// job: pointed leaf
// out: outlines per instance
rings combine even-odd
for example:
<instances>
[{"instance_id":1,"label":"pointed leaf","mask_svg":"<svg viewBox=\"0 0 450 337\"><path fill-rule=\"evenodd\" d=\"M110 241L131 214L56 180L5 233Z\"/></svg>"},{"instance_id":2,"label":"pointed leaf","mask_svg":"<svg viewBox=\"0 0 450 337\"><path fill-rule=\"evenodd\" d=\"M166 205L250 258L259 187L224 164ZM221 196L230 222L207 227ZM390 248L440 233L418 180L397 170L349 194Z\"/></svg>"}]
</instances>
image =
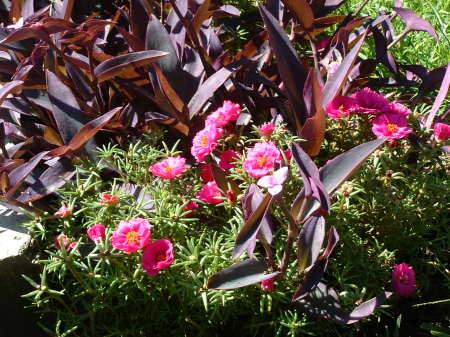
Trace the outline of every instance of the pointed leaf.
<instances>
[{"instance_id":1,"label":"pointed leaf","mask_svg":"<svg viewBox=\"0 0 450 337\"><path fill-rule=\"evenodd\" d=\"M313 215L307 219L300 232L299 238L298 249L298 259L300 272L303 272L308 266L313 264L317 259L319 255L325 236L325 221L324 217L317 215Z\"/></svg>"},{"instance_id":2,"label":"pointed leaf","mask_svg":"<svg viewBox=\"0 0 450 337\"><path fill-rule=\"evenodd\" d=\"M361 320L371 315L381 304L385 302L387 298L388 298L393 294L390 292L385 292L380 295L365 302L360 305L351 312L345 324L352 324Z\"/></svg>"},{"instance_id":3,"label":"pointed leaf","mask_svg":"<svg viewBox=\"0 0 450 337\"><path fill-rule=\"evenodd\" d=\"M283 0L284 3L294 12L302 26L307 30L312 30L313 26L314 15L310 6L306 0Z\"/></svg>"},{"instance_id":4,"label":"pointed leaf","mask_svg":"<svg viewBox=\"0 0 450 337\"><path fill-rule=\"evenodd\" d=\"M208 289L230 290L243 287L269 279L278 275L279 272L270 273L270 274L265 273L267 269L267 264L262 260L248 259L235 264L210 277L208 281Z\"/></svg>"},{"instance_id":5,"label":"pointed leaf","mask_svg":"<svg viewBox=\"0 0 450 337\"><path fill-rule=\"evenodd\" d=\"M408 9L399 7L392 7L402 18L405 22L408 30L423 31L429 34L439 42L439 38L436 33L434 29L430 23L422 18L414 12Z\"/></svg>"},{"instance_id":6,"label":"pointed leaf","mask_svg":"<svg viewBox=\"0 0 450 337\"><path fill-rule=\"evenodd\" d=\"M14 93L16 94L19 93L22 87L24 82L23 81L15 80L17 81L12 81L0 87L0 105L2 104L4 100L8 97L9 94Z\"/></svg>"},{"instance_id":7,"label":"pointed leaf","mask_svg":"<svg viewBox=\"0 0 450 337\"><path fill-rule=\"evenodd\" d=\"M102 82L120 74L128 70L143 66L151 62L153 62L169 54L163 51L153 50L145 50L147 51L135 52L117 56L102 62L94 70L94 74L97 78L99 82Z\"/></svg>"},{"instance_id":8,"label":"pointed leaf","mask_svg":"<svg viewBox=\"0 0 450 337\"><path fill-rule=\"evenodd\" d=\"M151 194L146 191L145 189L138 185L130 183L125 183L121 185L120 184L119 190L124 194L132 195L136 200L138 204L142 205L142 208L148 211L152 211L155 210L155 205L154 200Z\"/></svg>"},{"instance_id":9,"label":"pointed leaf","mask_svg":"<svg viewBox=\"0 0 450 337\"><path fill-rule=\"evenodd\" d=\"M304 103L301 95L306 78L305 70L300 62L297 54L291 44L286 34L278 22L274 17L264 6L260 5L259 9L269 35L269 41L277 60L277 66L282 80L286 88L288 97L296 117L297 123L303 124L307 119Z\"/></svg>"},{"instance_id":10,"label":"pointed leaf","mask_svg":"<svg viewBox=\"0 0 450 337\"><path fill-rule=\"evenodd\" d=\"M426 120L425 127L429 129L432 125L436 114L447 96L448 93L450 88L450 62L447 66L445 74L440 88L438 94L428 115Z\"/></svg>"}]
</instances>

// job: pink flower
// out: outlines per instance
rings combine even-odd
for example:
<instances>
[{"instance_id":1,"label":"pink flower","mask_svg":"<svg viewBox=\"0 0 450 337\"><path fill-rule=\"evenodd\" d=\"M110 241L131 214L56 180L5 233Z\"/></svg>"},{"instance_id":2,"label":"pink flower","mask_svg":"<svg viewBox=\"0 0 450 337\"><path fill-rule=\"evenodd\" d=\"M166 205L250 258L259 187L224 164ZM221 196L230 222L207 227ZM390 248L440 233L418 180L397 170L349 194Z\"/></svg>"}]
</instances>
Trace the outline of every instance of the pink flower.
<instances>
[{"instance_id":1,"label":"pink flower","mask_svg":"<svg viewBox=\"0 0 450 337\"><path fill-rule=\"evenodd\" d=\"M290 162L293 156L292 151L293 150L287 149L289 150L285 150L284 153L288 162Z\"/></svg>"},{"instance_id":2,"label":"pink flower","mask_svg":"<svg viewBox=\"0 0 450 337\"><path fill-rule=\"evenodd\" d=\"M127 252L134 252L145 247L151 239L151 233L150 231L152 226L150 224L147 220L140 218L137 218L126 221L121 221L118 226L111 239L113 247L119 250Z\"/></svg>"},{"instance_id":3,"label":"pink flower","mask_svg":"<svg viewBox=\"0 0 450 337\"><path fill-rule=\"evenodd\" d=\"M61 249L61 243L65 248L66 250L70 250L74 248L76 246L76 242L74 242L68 238L66 234L62 233L60 233L56 238L55 236L54 242L55 246L57 249Z\"/></svg>"},{"instance_id":4,"label":"pink flower","mask_svg":"<svg viewBox=\"0 0 450 337\"><path fill-rule=\"evenodd\" d=\"M61 217L66 217L72 214L72 210L65 206L61 206L58 211L57 210L54 214L54 216Z\"/></svg>"},{"instance_id":5,"label":"pink flower","mask_svg":"<svg viewBox=\"0 0 450 337\"><path fill-rule=\"evenodd\" d=\"M206 182L214 181L214 178L212 166L211 164L201 164L200 167L200 176L203 181Z\"/></svg>"},{"instance_id":6,"label":"pink flower","mask_svg":"<svg viewBox=\"0 0 450 337\"><path fill-rule=\"evenodd\" d=\"M194 211L198 208L199 208L199 204L198 203L194 201L190 201L184 208L183 211L185 212L192 211L188 213L190 214L185 215L187 216L185 217L189 217L193 215Z\"/></svg>"},{"instance_id":7,"label":"pink flower","mask_svg":"<svg viewBox=\"0 0 450 337\"><path fill-rule=\"evenodd\" d=\"M222 169L227 172L232 168L236 166L234 163L239 157L239 155L236 151L232 150L227 150L222 153L221 152L219 166Z\"/></svg>"},{"instance_id":8,"label":"pink flower","mask_svg":"<svg viewBox=\"0 0 450 337\"><path fill-rule=\"evenodd\" d=\"M89 237L92 241L98 241L103 240L106 236L106 227L102 224L96 224L92 226L87 230L87 233Z\"/></svg>"},{"instance_id":9,"label":"pink flower","mask_svg":"<svg viewBox=\"0 0 450 337\"><path fill-rule=\"evenodd\" d=\"M390 112L402 115L406 117L411 114L411 110L402 104L395 102L391 103L390 104Z\"/></svg>"},{"instance_id":10,"label":"pink flower","mask_svg":"<svg viewBox=\"0 0 450 337\"><path fill-rule=\"evenodd\" d=\"M237 197L235 192L231 189L229 189L226 193L228 202L231 204L235 204L237 200Z\"/></svg>"},{"instance_id":11,"label":"pink flower","mask_svg":"<svg viewBox=\"0 0 450 337\"><path fill-rule=\"evenodd\" d=\"M415 271L412 267L405 263L400 263L402 264L395 265L392 274L392 280L395 291L401 296L409 296L416 290L416 286Z\"/></svg>"},{"instance_id":12,"label":"pink flower","mask_svg":"<svg viewBox=\"0 0 450 337\"><path fill-rule=\"evenodd\" d=\"M176 157L168 157L155 164L150 167L150 172L154 175L160 177L164 179L172 179L184 173L188 169L186 165L186 159L177 155Z\"/></svg>"},{"instance_id":13,"label":"pink flower","mask_svg":"<svg viewBox=\"0 0 450 337\"><path fill-rule=\"evenodd\" d=\"M241 110L239 104L234 103L230 101L224 101L223 106L219 108L214 112L207 117L206 121L206 125L214 125L220 128L225 126L231 121L237 120L240 114Z\"/></svg>"},{"instance_id":14,"label":"pink flower","mask_svg":"<svg viewBox=\"0 0 450 337\"><path fill-rule=\"evenodd\" d=\"M266 137L270 137L274 131L276 127L273 123L266 123L264 124L258 128L258 130L262 135Z\"/></svg>"},{"instance_id":15,"label":"pink flower","mask_svg":"<svg viewBox=\"0 0 450 337\"><path fill-rule=\"evenodd\" d=\"M173 264L174 258L173 244L169 240L165 239L160 239L162 240L157 240L149 244L144 251L142 258L142 263L143 269L147 272L149 276L155 276L162 270L166 269Z\"/></svg>"},{"instance_id":16,"label":"pink flower","mask_svg":"<svg viewBox=\"0 0 450 337\"><path fill-rule=\"evenodd\" d=\"M243 165L244 169L252 176L256 178L259 178L269 173L274 167L276 161L281 159L281 153L272 141L266 142L256 143L254 147L248 152L247 157Z\"/></svg>"},{"instance_id":17,"label":"pink flower","mask_svg":"<svg viewBox=\"0 0 450 337\"><path fill-rule=\"evenodd\" d=\"M437 140L442 141L447 141L450 137L450 125L443 123L436 123L434 126L434 135Z\"/></svg>"},{"instance_id":18,"label":"pink flower","mask_svg":"<svg viewBox=\"0 0 450 337\"><path fill-rule=\"evenodd\" d=\"M288 169L287 167L283 167L275 171L273 175L268 175L263 177L258 180L257 185L268 189L269 195L270 193L273 197L274 196L278 194L282 191L283 183L287 180L288 174Z\"/></svg>"},{"instance_id":19,"label":"pink flower","mask_svg":"<svg viewBox=\"0 0 450 337\"><path fill-rule=\"evenodd\" d=\"M102 193L104 194L101 194L101 199L100 203L103 205L114 205L119 202L120 198L120 196L110 194L106 193Z\"/></svg>"},{"instance_id":20,"label":"pink flower","mask_svg":"<svg viewBox=\"0 0 450 337\"><path fill-rule=\"evenodd\" d=\"M390 110L390 103L387 98L380 94L375 92L368 88L363 88L355 93L352 97L357 100L355 101L359 107L358 112L366 114L376 114L386 112Z\"/></svg>"},{"instance_id":21,"label":"pink flower","mask_svg":"<svg viewBox=\"0 0 450 337\"><path fill-rule=\"evenodd\" d=\"M319 50L327 48L331 42L331 38L329 37L325 37L323 38L322 38L317 42L316 47Z\"/></svg>"},{"instance_id":22,"label":"pink flower","mask_svg":"<svg viewBox=\"0 0 450 337\"><path fill-rule=\"evenodd\" d=\"M273 278L270 278L261 282L261 288L265 291L269 291L267 292L273 291L277 288L276 287L274 283L275 281L275 277L271 277Z\"/></svg>"},{"instance_id":23,"label":"pink flower","mask_svg":"<svg viewBox=\"0 0 450 337\"><path fill-rule=\"evenodd\" d=\"M215 204L219 204L223 202L221 190L218 187L215 181L211 181L204 185L200 191L198 192L196 197L200 200L201 200L208 203Z\"/></svg>"},{"instance_id":24,"label":"pink flower","mask_svg":"<svg viewBox=\"0 0 450 337\"><path fill-rule=\"evenodd\" d=\"M385 113L378 116L372 121L373 125L372 130L373 132L378 138L383 137L388 137L389 141L393 142L392 141L406 137L413 130L408 127L407 121L405 116L397 114L391 113Z\"/></svg>"},{"instance_id":25,"label":"pink flower","mask_svg":"<svg viewBox=\"0 0 450 337\"><path fill-rule=\"evenodd\" d=\"M345 116L349 116L351 112L352 112L358 109L358 105L355 99L350 97L344 96L336 96L332 101L327 104L326 109L329 117L335 119L339 119Z\"/></svg>"},{"instance_id":26,"label":"pink flower","mask_svg":"<svg viewBox=\"0 0 450 337\"><path fill-rule=\"evenodd\" d=\"M198 162L204 161L207 156L212 153L212 151L218 146L218 141L224 132L222 128L218 128L214 125L207 125L206 127L197 133L193 140L193 144L191 150L191 154L195 157Z\"/></svg>"}]
</instances>

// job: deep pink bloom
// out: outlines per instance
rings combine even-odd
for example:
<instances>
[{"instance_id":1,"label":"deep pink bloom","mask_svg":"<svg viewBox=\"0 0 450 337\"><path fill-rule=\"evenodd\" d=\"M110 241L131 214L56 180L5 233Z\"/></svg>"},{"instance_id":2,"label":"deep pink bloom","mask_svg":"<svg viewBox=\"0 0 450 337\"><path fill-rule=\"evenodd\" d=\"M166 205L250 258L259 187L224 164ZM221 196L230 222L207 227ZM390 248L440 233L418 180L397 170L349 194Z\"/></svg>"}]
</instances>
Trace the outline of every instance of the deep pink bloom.
<instances>
[{"instance_id":1,"label":"deep pink bloom","mask_svg":"<svg viewBox=\"0 0 450 337\"><path fill-rule=\"evenodd\" d=\"M235 192L231 189L229 189L226 194L227 194L227 199L229 203L233 204L237 201L237 197Z\"/></svg>"},{"instance_id":2,"label":"deep pink bloom","mask_svg":"<svg viewBox=\"0 0 450 337\"><path fill-rule=\"evenodd\" d=\"M241 110L239 104L234 103L230 101L224 101L223 106L219 108L214 112L207 117L206 121L206 125L214 125L220 128L225 126L231 121L237 120L240 114Z\"/></svg>"},{"instance_id":3,"label":"deep pink bloom","mask_svg":"<svg viewBox=\"0 0 450 337\"><path fill-rule=\"evenodd\" d=\"M351 112L358 110L358 105L355 99L350 97L344 96L336 96L332 101L327 104L326 109L327 113L329 117L335 119L339 119L345 116L349 116Z\"/></svg>"},{"instance_id":4,"label":"deep pink bloom","mask_svg":"<svg viewBox=\"0 0 450 337\"><path fill-rule=\"evenodd\" d=\"M136 218L125 221L121 221L118 226L111 239L113 247L119 250L127 252L134 252L145 247L151 239L151 224L147 220L140 218Z\"/></svg>"},{"instance_id":5,"label":"deep pink bloom","mask_svg":"<svg viewBox=\"0 0 450 337\"><path fill-rule=\"evenodd\" d=\"M198 203L194 201L190 201L184 208L183 211L186 212L191 211L190 213L185 216L188 217L189 217L193 215L194 211L198 208L199 208L199 204Z\"/></svg>"},{"instance_id":6,"label":"deep pink bloom","mask_svg":"<svg viewBox=\"0 0 450 337\"><path fill-rule=\"evenodd\" d=\"M447 141L450 137L450 125L443 123L436 123L434 126L434 135L437 140L442 141Z\"/></svg>"},{"instance_id":7,"label":"deep pink bloom","mask_svg":"<svg viewBox=\"0 0 450 337\"><path fill-rule=\"evenodd\" d=\"M409 296L416 290L416 286L415 271L412 267L405 263L400 263L402 264L395 265L392 274L392 280L395 291L401 296Z\"/></svg>"},{"instance_id":8,"label":"deep pink bloom","mask_svg":"<svg viewBox=\"0 0 450 337\"><path fill-rule=\"evenodd\" d=\"M103 205L113 205L117 204L120 200L120 196L114 195L108 193L104 193L102 194L101 195L101 199L100 203Z\"/></svg>"},{"instance_id":9,"label":"deep pink bloom","mask_svg":"<svg viewBox=\"0 0 450 337\"><path fill-rule=\"evenodd\" d=\"M292 158L293 154L292 155L292 150L288 149L289 150L285 150L284 153L288 162L290 162Z\"/></svg>"},{"instance_id":10,"label":"deep pink bloom","mask_svg":"<svg viewBox=\"0 0 450 337\"><path fill-rule=\"evenodd\" d=\"M200 176L203 181L206 182L214 181L214 178L212 166L211 164L201 164L200 167Z\"/></svg>"},{"instance_id":11,"label":"deep pink bloom","mask_svg":"<svg viewBox=\"0 0 450 337\"><path fill-rule=\"evenodd\" d=\"M176 157L168 157L155 164L150 167L150 172L154 175L160 177L164 179L172 179L184 173L188 169L186 165L186 159L177 155Z\"/></svg>"},{"instance_id":12,"label":"deep pink bloom","mask_svg":"<svg viewBox=\"0 0 450 337\"><path fill-rule=\"evenodd\" d=\"M174 252L172 243L166 239L160 239L162 240L157 240L149 244L144 251L142 258L142 263L143 269L147 272L149 276L155 276L162 270L166 269L173 264L174 258Z\"/></svg>"},{"instance_id":13,"label":"deep pink bloom","mask_svg":"<svg viewBox=\"0 0 450 337\"><path fill-rule=\"evenodd\" d=\"M217 146L218 145L218 141L223 134L224 133L223 129L219 128L214 125L206 125L206 127L197 133L193 140L193 144L191 150L191 154L195 157L198 162L204 161L207 156L212 153Z\"/></svg>"},{"instance_id":14,"label":"deep pink bloom","mask_svg":"<svg viewBox=\"0 0 450 337\"><path fill-rule=\"evenodd\" d=\"M259 178L269 173L275 166L275 162L282 159L281 153L272 141L266 142L256 143L254 147L248 152L247 157L243 165L244 169L252 176L256 178Z\"/></svg>"},{"instance_id":15,"label":"deep pink bloom","mask_svg":"<svg viewBox=\"0 0 450 337\"><path fill-rule=\"evenodd\" d=\"M234 163L239 157L239 153L233 150L227 150L220 154L220 161L218 166L222 169L227 172L232 168L236 166Z\"/></svg>"},{"instance_id":16,"label":"deep pink bloom","mask_svg":"<svg viewBox=\"0 0 450 337\"><path fill-rule=\"evenodd\" d=\"M269 291L267 292L273 291L277 288L276 287L274 283L275 281L275 277L271 277L273 278L270 278L261 282L261 288L265 291Z\"/></svg>"},{"instance_id":17,"label":"deep pink bloom","mask_svg":"<svg viewBox=\"0 0 450 337\"><path fill-rule=\"evenodd\" d=\"M106 236L106 227L102 224L95 224L88 229L87 232L88 235L91 240L96 241L103 240Z\"/></svg>"},{"instance_id":18,"label":"deep pink bloom","mask_svg":"<svg viewBox=\"0 0 450 337\"><path fill-rule=\"evenodd\" d=\"M356 102L359 107L358 112L366 114L376 114L390 111L390 103L388 99L382 95L373 91L368 88L363 88L355 93L352 97L356 100Z\"/></svg>"},{"instance_id":19,"label":"deep pink bloom","mask_svg":"<svg viewBox=\"0 0 450 337\"><path fill-rule=\"evenodd\" d=\"M316 47L319 50L327 48L331 42L331 38L329 37L325 37L323 38L322 38L317 42Z\"/></svg>"},{"instance_id":20,"label":"deep pink bloom","mask_svg":"<svg viewBox=\"0 0 450 337\"><path fill-rule=\"evenodd\" d=\"M276 128L276 126L272 123L266 123L264 124L258 128L258 130L262 135L266 137L270 137Z\"/></svg>"},{"instance_id":21,"label":"deep pink bloom","mask_svg":"<svg viewBox=\"0 0 450 337\"><path fill-rule=\"evenodd\" d=\"M61 217L66 217L72 214L72 210L65 206L61 206L58 211L57 210L54 214L54 216Z\"/></svg>"},{"instance_id":22,"label":"deep pink bloom","mask_svg":"<svg viewBox=\"0 0 450 337\"><path fill-rule=\"evenodd\" d=\"M60 233L56 238L55 236L54 243L56 248L59 249L61 248L61 243L62 243L66 250L70 250L74 248L76 246L76 242L74 242L68 238L66 234L62 233Z\"/></svg>"},{"instance_id":23,"label":"deep pink bloom","mask_svg":"<svg viewBox=\"0 0 450 337\"><path fill-rule=\"evenodd\" d=\"M411 114L411 110L402 104L401 103L393 102L394 103L390 103L390 112L402 115L406 117Z\"/></svg>"},{"instance_id":24,"label":"deep pink bloom","mask_svg":"<svg viewBox=\"0 0 450 337\"><path fill-rule=\"evenodd\" d=\"M215 204L219 204L223 202L221 190L218 187L215 181L211 181L204 185L200 191L198 192L196 197L200 200L201 200L208 203Z\"/></svg>"},{"instance_id":25,"label":"deep pink bloom","mask_svg":"<svg viewBox=\"0 0 450 337\"><path fill-rule=\"evenodd\" d=\"M388 137L388 140L392 142L392 141L406 137L413 130L409 127L405 116L397 114L391 113L385 113L378 116L372 121L373 125L372 130L373 132L378 138L383 137Z\"/></svg>"}]
</instances>

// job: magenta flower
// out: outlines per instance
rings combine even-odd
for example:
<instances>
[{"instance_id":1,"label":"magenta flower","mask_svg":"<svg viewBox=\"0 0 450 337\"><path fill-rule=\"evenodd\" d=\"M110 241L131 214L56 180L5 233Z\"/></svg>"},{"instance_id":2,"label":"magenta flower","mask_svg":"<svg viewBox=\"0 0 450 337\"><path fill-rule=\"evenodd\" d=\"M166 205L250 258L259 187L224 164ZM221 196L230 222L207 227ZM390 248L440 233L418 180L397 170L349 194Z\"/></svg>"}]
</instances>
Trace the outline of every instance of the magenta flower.
<instances>
[{"instance_id":1,"label":"magenta flower","mask_svg":"<svg viewBox=\"0 0 450 337\"><path fill-rule=\"evenodd\" d=\"M54 214L54 216L61 217L66 217L72 214L72 210L69 208L65 206L61 206L58 211L57 210Z\"/></svg>"},{"instance_id":2,"label":"magenta flower","mask_svg":"<svg viewBox=\"0 0 450 337\"><path fill-rule=\"evenodd\" d=\"M286 167L282 167L273 173L273 175L268 175L263 177L258 180L257 185L268 189L269 194L273 196L275 196L281 192L284 183L287 179L288 175L288 168Z\"/></svg>"},{"instance_id":3,"label":"magenta flower","mask_svg":"<svg viewBox=\"0 0 450 337\"><path fill-rule=\"evenodd\" d=\"M191 153L199 163L200 162L204 161L207 156L212 153L217 146L218 145L218 141L224 132L222 128L218 128L214 125L206 125L206 127L197 133L193 140L193 144L191 148Z\"/></svg>"},{"instance_id":4,"label":"magenta flower","mask_svg":"<svg viewBox=\"0 0 450 337\"><path fill-rule=\"evenodd\" d=\"M275 284L274 283L276 278L275 277L271 277L273 278L270 278L261 282L261 286L262 290L270 292L270 291L274 291L276 288Z\"/></svg>"},{"instance_id":5,"label":"magenta flower","mask_svg":"<svg viewBox=\"0 0 450 337\"><path fill-rule=\"evenodd\" d=\"M186 159L177 155L176 157L168 157L155 164L150 167L150 172L154 175L160 177L164 179L172 179L184 173L188 169L186 165Z\"/></svg>"},{"instance_id":6,"label":"magenta flower","mask_svg":"<svg viewBox=\"0 0 450 337\"><path fill-rule=\"evenodd\" d=\"M228 171L236 166L234 163L239 157L239 153L233 150L227 150L220 154L220 161L218 166L226 172L228 172Z\"/></svg>"},{"instance_id":7,"label":"magenta flower","mask_svg":"<svg viewBox=\"0 0 450 337\"><path fill-rule=\"evenodd\" d=\"M213 125L219 128L226 126L229 122L237 120L240 114L241 110L239 104L234 103L230 101L224 101L223 106L219 108L214 112L207 117L206 121L206 125Z\"/></svg>"},{"instance_id":8,"label":"magenta flower","mask_svg":"<svg viewBox=\"0 0 450 337\"><path fill-rule=\"evenodd\" d=\"M100 203L103 205L109 205L109 206L117 204L120 200L120 196L114 195L107 193L103 193L102 195L101 193L101 198Z\"/></svg>"},{"instance_id":9,"label":"magenta flower","mask_svg":"<svg viewBox=\"0 0 450 337\"><path fill-rule=\"evenodd\" d=\"M434 135L437 141L447 141L450 137L450 125L443 123L436 123L434 126Z\"/></svg>"},{"instance_id":10,"label":"magenta flower","mask_svg":"<svg viewBox=\"0 0 450 337\"><path fill-rule=\"evenodd\" d=\"M201 200L208 203L215 204L219 204L223 202L221 190L218 187L215 181L211 181L204 185L200 191L198 192L196 197L200 200Z\"/></svg>"},{"instance_id":11,"label":"magenta flower","mask_svg":"<svg viewBox=\"0 0 450 337\"><path fill-rule=\"evenodd\" d=\"M194 213L194 212L198 207L199 209L199 205L198 203L194 201L190 201L184 208L183 211L186 212L190 211L189 214L186 215L186 217L191 217Z\"/></svg>"},{"instance_id":12,"label":"magenta flower","mask_svg":"<svg viewBox=\"0 0 450 337\"><path fill-rule=\"evenodd\" d=\"M329 117L335 119L339 119L344 116L348 116L354 111L358 111L359 107L355 99L350 97L344 96L336 96L332 101L327 104L326 109L327 113Z\"/></svg>"},{"instance_id":13,"label":"magenta flower","mask_svg":"<svg viewBox=\"0 0 450 337\"><path fill-rule=\"evenodd\" d=\"M118 226L111 239L113 247L119 250L127 252L134 252L145 247L151 239L151 230L152 226L147 220L140 218L137 218L126 221L121 221Z\"/></svg>"},{"instance_id":14,"label":"magenta flower","mask_svg":"<svg viewBox=\"0 0 450 337\"><path fill-rule=\"evenodd\" d=\"M389 112L398 114L402 115L406 117L411 114L411 110L402 104L395 102L391 103L390 104L390 110Z\"/></svg>"},{"instance_id":15,"label":"magenta flower","mask_svg":"<svg viewBox=\"0 0 450 337\"><path fill-rule=\"evenodd\" d=\"M76 246L76 242L74 242L68 238L66 234L62 233L60 233L56 238L55 236L54 242L55 246L57 249L61 249L61 243L65 248L66 250L70 250L74 248Z\"/></svg>"},{"instance_id":16,"label":"magenta flower","mask_svg":"<svg viewBox=\"0 0 450 337\"><path fill-rule=\"evenodd\" d=\"M373 91L368 88L363 88L355 93L352 97L356 100L356 102L359 107L358 112L366 114L376 114L386 112L390 110L390 103L388 99L382 95Z\"/></svg>"},{"instance_id":17,"label":"magenta flower","mask_svg":"<svg viewBox=\"0 0 450 337\"><path fill-rule=\"evenodd\" d=\"M289 150L285 150L284 153L288 162L290 162L293 156L292 151L291 149L287 149Z\"/></svg>"},{"instance_id":18,"label":"magenta flower","mask_svg":"<svg viewBox=\"0 0 450 337\"><path fill-rule=\"evenodd\" d=\"M389 142L406 137L413 130L408 127L407 121L405 116L397 114L391 113L385 113L376 117L372 122L373 125L372 130L373 132L378 138L383 137L388 137Z\"/></svg>"},{"instance_id":19,"label":"magenta flower","mask_svg":"<svg viewBox=\"0 0 450 337\"><path fill-rule=\"evenodd\" d=\"M252 176L256 178L262 177L269 173L275 166L275 162L282 159L281 153L273 142L269 141L269 142L256 143L254 147L248 152L247 157L243 164L244 169Z\"/></svg>"},{"instance_id":20,"label":"magenta flower","mask_svg":"<svg viewBox=\"0 0 450 337\"><path fill-rule=\"evenodd\" d=\"M93 241L99 241L103 240L106 236L106 227L102 224L96 224L92 226L87 230L88 237Z\"/></svg>"},{"instance_id":21,"label":"magenta flower","mask_svg":"<svg viewBox=\"0 0 450 337\"><path fill-rule=\"evenodd\" d=\"M143 269L147 272L149 276L155 276L162 270L166 269L172 265L174 261L174 252L172 243L166 239L160 239L162 240L157 240L149 244L144 251L142 258L142 263Z\"/></svg>"},{"instance_id":22,"label":"magenta flower","mask_svg":"<svg viewBox=\"0 0 450 337\"><path fill-rule=\"evenodd\" d=\"M262 135L266 137L270 137L274 131L276 127L273 123L266 123L264 124L258 128L258 130Z\"/></svg>"},{"instance_id":23,"label":"magenta flower","mask_svg":"<svg viewBox=\"0 0 450 337\"><path fill-rule=\"evenodd\" d=\"M214 181L214 178L212 166L211 164L201 164L200 167L200 176L203 181L206 182Z\"/></svg>"},{"instance_id":24,"label":"magenta flower","mask_svg":"<svg viewBox=\"0 0 450 337\"><path fill-rule=\"evenodd\" d=\"M416 290L416 286L415 271L412 267L405 263L400 263L402 264L395 265L392 274L392 280L395 291L401 296L405 296L405 297L409 296Z\"/></svg>"}]
</instances>

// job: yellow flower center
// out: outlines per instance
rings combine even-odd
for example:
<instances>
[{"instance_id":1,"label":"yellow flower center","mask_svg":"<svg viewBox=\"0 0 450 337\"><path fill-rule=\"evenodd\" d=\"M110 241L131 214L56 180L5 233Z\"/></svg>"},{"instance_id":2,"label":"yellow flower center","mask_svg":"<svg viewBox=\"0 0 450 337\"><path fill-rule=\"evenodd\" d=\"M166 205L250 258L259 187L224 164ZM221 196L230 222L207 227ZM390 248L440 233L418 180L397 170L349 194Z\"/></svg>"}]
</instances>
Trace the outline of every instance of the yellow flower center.
<instances>
[{"instance_id":1,"label":"yellow flower center","mask_svg":"<svg viewBox=\"0 0 450 337\"><path fill-rule=\"evenodd\" d=\"M269 160L266 156L265 155L261 157L256 160L257 164L261 167L264 167L265 165Z\"/></svg>"},{"instance_id":2,"label":"yellow flower center","mask_svg":"<svg viewBox=\"0 0 450 337\"><path fill-rule=\"evenodd\" d=\"M389 124L388 122L387 127L390 132L394 132L397 131L398 128L396 124L390 123Z\"/></svg>"},{"instance_id":3,"label":"yellow flower center","mask_svg":"<svg viewBox=\"0 0 450 337\"><path fill-rule=\"evenodd\" d=\"M156 256L157 263L158 262L160 262L165 260L166 258L165 254L160 254Z\"/></svg>"},{"instance_id":4,"label":"yellow flower center","mask_svg":"<svg viewBox=\"0 0 450 337\"><path fill-rule=\"evenodd\" d=\"M138 243L139 239L139 233L135 231L131 231L126 234L126 241L131 244L136 243Z\"/></svg>"},{"instance_id":5,"label":"yellow flower center","mask_svg":"<svg viewBox=\"0 0 450 337\"><path fill-rule=\"evenodd\" d=\"M169 166L164 167L163 170L165 173L168 173L172 171L173 169L173 167L169 165Z\"/></svg>"},{"instance_id":6,"label":"yellow flower center","mask_svg":"<svg viewBox=\"0 0 450 337\"><path fill-rule=\"evenodd\" d=\"M208 138L207 136L203 136L200 143L202 147L206 147L208 142Z\"/></svg>"}]
</instances>

